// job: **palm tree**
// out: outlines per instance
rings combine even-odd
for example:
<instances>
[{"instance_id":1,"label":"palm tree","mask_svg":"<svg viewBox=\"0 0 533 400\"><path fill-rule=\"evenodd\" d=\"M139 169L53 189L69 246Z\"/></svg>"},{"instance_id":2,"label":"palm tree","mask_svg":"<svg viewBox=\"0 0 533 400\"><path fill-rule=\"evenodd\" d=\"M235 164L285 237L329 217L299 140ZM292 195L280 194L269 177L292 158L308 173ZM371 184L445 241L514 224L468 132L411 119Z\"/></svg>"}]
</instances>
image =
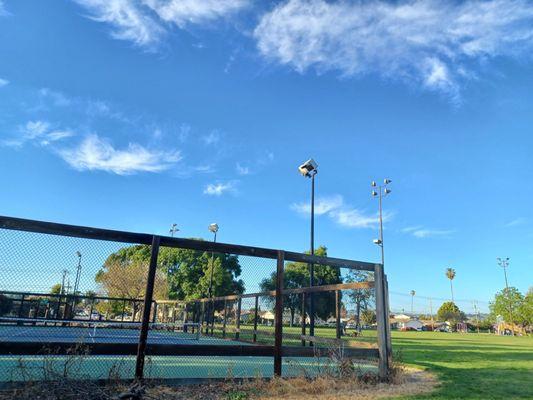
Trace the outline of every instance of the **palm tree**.
<instances>
[{"instance_id":1,"label":"palm tree","mask_svg":"<svg viewBox=\"0 0 533 400\"><path fill-rule=\"evenodd\" d=\"M413 303L414 297L416 293L414 290L411 290L410 295L412 296L411 303L411 313L413 316Z\"/></svg>"},{"instance_id":2,"label":"palm tree","mask_svg":"<svg viewBox=\"0 0 533 400\"><path fill-rule=\"evenodd\" d=\"M446 277L450 280L451 296L453 304L454 302L453 286L452 282L456 275L456 273L454 269L452 268L447 268L445 272Z\"/></svg>"}]
</instances>

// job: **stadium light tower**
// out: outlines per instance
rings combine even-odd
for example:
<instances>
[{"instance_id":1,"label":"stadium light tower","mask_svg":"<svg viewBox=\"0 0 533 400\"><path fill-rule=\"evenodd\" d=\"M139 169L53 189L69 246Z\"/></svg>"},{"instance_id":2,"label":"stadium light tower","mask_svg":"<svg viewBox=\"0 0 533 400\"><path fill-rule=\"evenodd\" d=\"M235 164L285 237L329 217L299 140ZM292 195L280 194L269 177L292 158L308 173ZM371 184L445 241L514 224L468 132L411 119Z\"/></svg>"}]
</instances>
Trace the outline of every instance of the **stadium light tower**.
<instances>
[{"instance_id":1,"label":"stadium light tower","mask_svg":"<svg viewBox=\"0 0 533 400\"><path fill-rule=\"evenodd\" d=\"M311 211L310 254L314 256L314 214L315 192L315 177L318 171L317 168L318 164L311 158L299 166L299 171L304 177L311 178ZM314 336L314 327L315 323L314 312L314 296L311 292L309 298L310 304L309 308L310 324L310 336ZM310 275L310 287L314 286L314 264L311 263L309 267Z\"/></svg>"},{"instance_id":2,"label":"stadium light tower","mask_svg":"<svg viewBox=\"0 0 533 400\"><path fill-rule=\"evenodd\" d=\"M509 257L505 258L501 259L503 258L498 257L497 260L499 266L503 268L504 272L506 288L508 291L508 281L506 271L509 265Z\"/></svg>"},{"instance_id":3,"label":"stadium light tower","mask_svg":"<svg viewBox=\"0 0 533 400\"><path fill-rule=\"evenodd\" d=\"M378 197L379 201L379 220L380 226L379 235L379 239L374 239L373 242L381 248L381 253L382 265L384 265L384 252L383 229L383 222L382 201L383 197L384 197L391 193L391 190L387 187L392 181L389 179L384 179L383 185L377 185L376 181L372 181L371 186L378 190L372 190L372 197Z\"/></svg>"},{"instance_id":4,"label":"stadium light tower","mask_svg":"<svg viewBox=\"0 0 533 400\"><path fill-rule=\"evenodd\" d=\"M175 223L173 223L170 228L169 232L172 238L173 236L174 238L175 233L181 231L177 228L177 224Z\"/></svg>"}]
</instances>

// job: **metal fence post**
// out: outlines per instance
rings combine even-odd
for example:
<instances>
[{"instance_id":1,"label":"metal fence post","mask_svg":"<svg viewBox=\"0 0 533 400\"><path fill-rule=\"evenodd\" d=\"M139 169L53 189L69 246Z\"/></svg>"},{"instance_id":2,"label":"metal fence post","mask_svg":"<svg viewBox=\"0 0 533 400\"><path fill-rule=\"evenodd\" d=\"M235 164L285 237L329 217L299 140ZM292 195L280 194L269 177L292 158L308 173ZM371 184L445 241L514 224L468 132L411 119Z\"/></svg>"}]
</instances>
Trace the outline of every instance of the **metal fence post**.
<instances>
[{"instance_id":1,"label":"metal fence post","mask_svg":"<svg viewBox=\"0 0 533 400\"><path fill-rule=\"evenodd\" d=\"M379 356L379 378L383 381L387 380L389 375L389 363L387 326L389 322L386 318L387 317L386 306L386 297L385 282L383 270L383 265L379 264L376 264L374 277L375 283L377 329L377 336Z\"/></svg>"},{"instance_id":2,"label":"metal fence post","mask_svg":"<svg viewBox=\"0 0 533 400\"><path fill-rule=\"evenodd\" d=\"M240 336L240 324L242 305L242 299L240 295L238 298L237 312L236 315L236 323L235 340L239 340Z\"/></svg>"},{"instance_id":3,"label":"metal fence post","mask_svg":"<svg viewBox=\"0 0 533 400\"><path fill-rule=\"evenodd\" d=\"M306 342L303 338L306 334L306 296L305 292L303 292L301 298L301 332L302 338L301 342L302 346L306 346Z\"/></svg>"},{"instance_id":4,"label":"metal fence post","mask_svg":"<svg viewBox=\"0 0 533 400\"><path fill-rule=\"evenodd\" d=\"M335 294L335 305L336 325L336 337L337 339L341 339L341 310L340 295L340 291L336 289Z\"/></svg>"},{"instance_id":5,"label":"metal fence post","mask_svg":"<svg viewBox=\"0 0 533 400\"><path fill-rule=\"evenodd\" d=\"M139 380L143 379L143 374L149 326L155 279L159 249L160 237L158 236L153 236L151 248L151 254L145 294L143 311L141 329L138 346L135 374L135 378Z\"/></svg>"},{"instance_id":6,"label":"metal fence post","mask_svg":"<svg viewBox=\"0 0 533 400\"><path fill-rule=\"evenodd\" d=\"M254 318L254 324L253 331L254 329L253 336L253 342L255 343L257 340L257 334L258 316L258 303L259 297L257 296L255 296Z\"/></svg>"},{"instance_id":7,"label":"metal fence post","mask_svg":"<svg viewBox=\"0 0 533 400\"><path fill-rule=\"evenodd\" d=\"M276 300L275 307L275 335L274 358L274 376L282 376L282 345L283 323L283 291L284 281L283 277L284 269L284 259L285 255L284 251L278 251L277 263L276 292L275 296Z\"/></svg>"}]
</instances>

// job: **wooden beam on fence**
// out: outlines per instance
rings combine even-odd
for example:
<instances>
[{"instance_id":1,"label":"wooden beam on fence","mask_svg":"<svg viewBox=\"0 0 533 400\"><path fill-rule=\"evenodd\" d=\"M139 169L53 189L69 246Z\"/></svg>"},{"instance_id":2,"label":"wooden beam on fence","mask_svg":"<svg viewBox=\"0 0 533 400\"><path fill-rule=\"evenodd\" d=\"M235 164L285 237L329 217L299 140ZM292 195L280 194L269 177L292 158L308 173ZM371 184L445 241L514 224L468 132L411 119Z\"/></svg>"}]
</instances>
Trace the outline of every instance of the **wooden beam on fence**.
<instances>
[{"instance_id":1,"label":"wooden beam on fence","mask_svg":"<svg viewBox=\"0 0 533 400\"><path fill-rule=\"evenodd\" d=\"M377 329L377 338L379 354L379 369L378 373L381 380L384 381L388 379L389 373L389 361L387 331L387 326L390 322L384 318L386 318L386 307L383 266L378 264L375 271L375 289L376 307Z\"/></svg>"},{"instance_id":2,"label":"wooden beam on fence","mask_svg":"<svg viewBox=\"0 0 533 400\"><path fill-rule=\"evenodd\" d=\"M151 307L153 295L159 248L160 240L159 236L153 236L151 248L151 254L146 287L142 320L141 328L138 345L135 373L136 379L141 380L143 376L144 365L148 334L150 318Z\"/></svg>"},{"instance_id":3,"label":"wooden beam on fence","mask_svg":"<svg viewBox=\"0 0 533 400\"><path fill-rule=\"evenodd\" d=\"M354 282L307 287L289 289L285 289L282 291L283 295L299 294L304 293L308 293L325 292L339 290L345 290L366 289L373 288L375 284L373 281L366 281L364 282ZM189 301L202 303L214 301L231 300L236 300L240 298L269 297L276 297L276 290L270 291L254 293L238 294L233 295L221 296L210 298L194 299Z\"/></svg>"},{"instance_id":4,"label":"wooden beam on fence","mask_svg":"<svg viewBox=\"0 0 533 400\"><path fill-rule=\"evenodd\" d=\"M253 342L255 343L257 340L257 334L258 316L258 302L259 298L257 295L255 298L254 317L254 325Z\"/></svg>"},{"instance_id":5,"label":"wooden beam on fence","mask_svg":"<svg viewBox=\"0 0 533 400\"><path fill-rule=\"evenodd\" d=\"M223 338L226 338L226 330L228 314L227 307L227 301L228 300L224 299L224 311L223 328Z\"/></svg>"},{"instance_id":6,"label":"wooden beam on fence","mask_svg":"<svg viewBox=\"0 0 533 400\"><path fill-rule=\"evenodd\" d=\"M235 336L235 340L239 340L240 332L240 322L241 316L242 302L242 298L239 297L238 301L236 317L236 325Z\"/></svg>"},{"instance_id":7,"label":"wooden beam on fence","mask_svg":"<svg viewBox=\"0 0 533 400\"><path fill-rule=\"evenodd\" d=\"M335 294L335 305L336 325L336 337L337 339L341 339L341 312L341 308L340 291L336 289Z\"/></svg>"},{"instance_id":8,"label":"wooden beam on fence","mask_svg":"<svg viewBox=\"0 0 533 400\"><path fill-rule=\"evenodd\" d=\"M282 376L282 346L283 324L283 294L284 280L283 276L284 272L284 264L285 260L283 251L279 251L277 261L276 288L275 318L275 334L274 357L274 376Z\"/></svg>"},{"instance_id":9,"label":"wooden beam on fence","mask_svg":"<svg viewBox=\"0 0 533 400\"><path fill-rule=\"evenodd\" d=\"M97 343L82 344L69 342L40 343L36 342L0 342L0 355L65 355L82 354L86 356L109 355L135 355L137 351L137 344ZM168 344L147 344L145 355L156 356L254 356L274 357L276 353L275 346L267 345L230 345ZM332 349L324 348L315 348L294 346L283 346L280 353L285 357L327 357ZM378 350L369 348L343 348L345 357L373 358L378 356Z\"/></svg>"},{"instance_id":10,"label":"wooden beam on fence","mask_svg":"<svg viewBox=\"0 0 533 400\"><path fill-rule=\"evenodd\" d=\"M153 235L149 234L128 232L47 222L2 216L0 216L0 228L14 230L57 235L118 242L150 245ZM222 253L277 259L278 250L263 248L189 239L161 236L160 241L161 246ZM360 270L374 271L376 264L372 263L328 257L323 257L294 252L286 252L285 259L289 261L308 263Z\"/></svg>"},{"instance_id":11,"label":"wooden beam on fence","mask_svg":"<svg viewBox=\"0 0 533 400\"><path fill-rule=\"evenodd\" d=\"M306 296L305 291L303 294L302 292L301 305L301 334L302 336L306 335ZM305 346L306 342L303 338L301 342L302 346Z\"/></svg>"}]
</instances>

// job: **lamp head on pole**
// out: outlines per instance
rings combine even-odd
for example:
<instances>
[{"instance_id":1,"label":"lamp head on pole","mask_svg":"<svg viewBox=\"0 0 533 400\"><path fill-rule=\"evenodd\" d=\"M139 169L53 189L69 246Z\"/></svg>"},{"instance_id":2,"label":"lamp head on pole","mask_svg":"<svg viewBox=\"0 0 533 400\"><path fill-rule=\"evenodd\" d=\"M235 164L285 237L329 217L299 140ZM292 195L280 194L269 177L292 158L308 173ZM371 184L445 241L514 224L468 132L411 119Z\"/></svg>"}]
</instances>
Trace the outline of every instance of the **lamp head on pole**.
<instances>
[{"instance_id":1,"label":"lamp head on pole","mask_svg":"<svg viewBox=\"0 0 533 400\"><path fill-rule=\"evenodd\" d=\"M76 256L80 258L82 257L82 255L80 251L76 251Z\"/></svg>"},{"instance_id":2,"label":"lamp head on pole","mask_svg":"<svg viewBox=\"0 0 533 400\"><path fill-rule=\"evenodd\" d=\"M317 169L318 165L313 159L308 160L298 167L300 173L305 177L311 177L317 173Z\"/></svg>"},{"instance_id":3,"label":"lamp head on pole","mask_svg":"<svg viewBox=\"0 0 533 400\"><path fill-rule=\"evenodd\" d=\"M219 229L219 227L217 223L213 223L208 226L209 231L213 233L217 233Z\"/></svg>"}]
</instances>

